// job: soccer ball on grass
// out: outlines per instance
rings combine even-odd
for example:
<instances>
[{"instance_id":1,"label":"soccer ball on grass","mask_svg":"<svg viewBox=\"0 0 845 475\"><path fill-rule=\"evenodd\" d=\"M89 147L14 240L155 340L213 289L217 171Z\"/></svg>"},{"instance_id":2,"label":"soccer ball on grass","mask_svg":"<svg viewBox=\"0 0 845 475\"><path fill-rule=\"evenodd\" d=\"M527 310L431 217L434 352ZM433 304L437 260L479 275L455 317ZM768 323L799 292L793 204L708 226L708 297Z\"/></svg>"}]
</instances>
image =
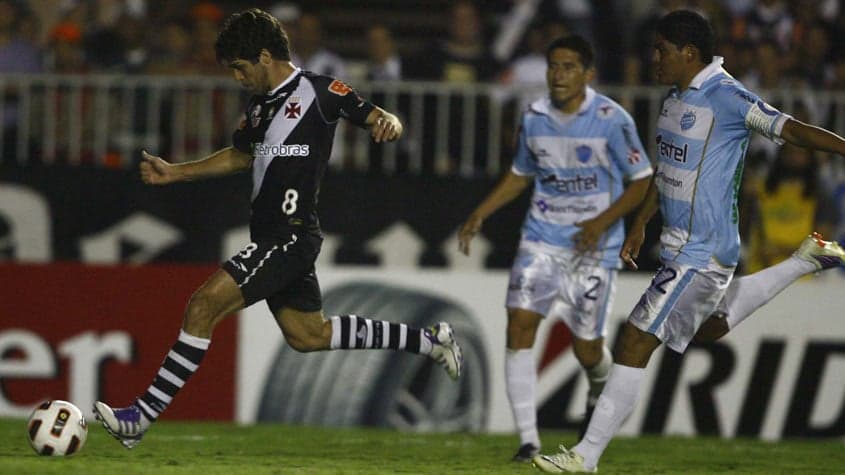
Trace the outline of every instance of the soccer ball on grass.
<instances>
[{"instance_id":1,"label":"soccer ball on grass","mask_svg":"<svg viewBox=\"0 0 845 475\"><path fill-rule=\"evenodd\" d=\"M54 400L41 403L33 412L29 419L27 426L27 437L32 448L40 455L62 456L71 455L81 450L86 441L88 429L86 421L80 409L67 401Z\"/></svg>"}]
</instances>

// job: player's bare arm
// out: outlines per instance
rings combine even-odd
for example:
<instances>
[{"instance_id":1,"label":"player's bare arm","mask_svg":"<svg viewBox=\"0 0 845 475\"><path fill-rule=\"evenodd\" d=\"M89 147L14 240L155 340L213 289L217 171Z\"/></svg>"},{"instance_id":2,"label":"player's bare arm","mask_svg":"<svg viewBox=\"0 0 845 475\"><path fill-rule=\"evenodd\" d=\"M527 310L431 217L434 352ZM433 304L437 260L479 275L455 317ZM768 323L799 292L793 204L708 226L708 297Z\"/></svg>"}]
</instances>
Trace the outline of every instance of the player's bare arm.
<instances>
[{"instance_id":1,"label":"player's bare arm","mask_svg":"<svg viewBox=\"0 0 845 475\"><path fill-rule=\"evenodd\" d=\"M142 161L140 165L141 180L146 184L161 185L182 181L188 181L197 179L230 174L242 171L250 167L253 157L232 147L226 147L200 160L179 164L172 164L160 157L142 151Z\"/></svg>"},{"instance_id":2,"label":"player's bare arm","mask_svg":"<svg viewBox=\"0 0 845 475\"><path fill-rule=\"evenodd\" d=\"M508 171L502 179L497 185L474 211L470 215L459 231L459 250L467 256L470 252L470 242L473 238L480 230L484 220L490 215L503 206L508 203L521 194L524 189L532 182L533 177L516 175L512 171Z\"/></svg>"},{"instance_id":3,"label":"player's bare arm","mask_svg":"<svg viewBox=\"0 0 845 475\"><path fill-rule=\"evenodd\" d=\"M595 249L602 236L611 225L636 209L645 197L651 181L650 177L646 177L631 182L626 188L622 195L604 211L593 218L575 223L581 230L573 237L578 252L585 252Z\"/></svg>"},{"instance_id":4,"label":"player's bare arm","mask_svg":"<svg viewBox=\"0 0 845 475\"><path fill-rule=\"evenodd\" d=\"M376 143L379 143L398 140L402 134L403 130L403 125L396 115L390 113L384 110L379 107L375 107L367 117L365 123L370 129L371 136Z\"/></svg>"},{"instance_id":5,"label":"player's bare arm","mask_svg":"<svg viewBox=\"0 0 845 475\"><path fill-rule=\"evenodd\" d=\"M620 252L620 256L627 266L636 271L638 267L635 261L639 254L642 245L645 239L645 229L647 224L657 211L659 206L657 188L653 176L649 181L648 190L632 223L626 235L626 237Z\"/></svg>"},{"instance_id":6,"label":"player's bare arm","mask_svg":"<svg viewBox=\"0 0 845 475\"><path fill-rule=\"evenodd\" d=\"M838 135L823 128L808 124L795 119L789 119L784 125L781 133L781 137L788 142L797 146L823 151L837 153L841 155L845 155L845 139Z\"/></svg>"}]
</instances>

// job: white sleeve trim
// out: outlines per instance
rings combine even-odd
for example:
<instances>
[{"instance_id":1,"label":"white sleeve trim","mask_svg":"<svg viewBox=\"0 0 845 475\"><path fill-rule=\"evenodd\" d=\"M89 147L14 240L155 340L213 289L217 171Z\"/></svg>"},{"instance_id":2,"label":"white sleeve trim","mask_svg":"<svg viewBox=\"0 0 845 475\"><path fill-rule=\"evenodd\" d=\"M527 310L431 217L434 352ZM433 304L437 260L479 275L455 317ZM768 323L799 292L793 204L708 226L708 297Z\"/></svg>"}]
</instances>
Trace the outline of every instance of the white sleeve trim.
<instances>
[{"instance_id":1,"label":"white sleeve trim","mask_svg":"<svg viewBox=\"0 0 845 475\"><path fill-rule=\"evenodd\" d=\"M526 172L518 169L514 163L511 168L511 172L519 176L534 176L535 174L536 173Z\"/></svg>"},{"instance_id":2,"label":"white sleeve trim","mask_svg":"<svg viewBox=\"0 0 845 475\"><path fill-rule=\"evenodd\" d=\"M633 174L628 176L629 181L634 181L642 179L650 176L653 174L653 170L650 166Z\"/></svg>"},{"instance_id":3,"label":"white sleeve trim","mask_svg":"<svg viewBox=\"0 0 845 475\"><path fill-rule=\"evenodd\" d=\"M788 120L792 119L792 115L781 113L779 117L776 119L772 129L773 136L773 140L780 145L786 142L781 138L783 128Z\"/></svg>"}]
</instances>

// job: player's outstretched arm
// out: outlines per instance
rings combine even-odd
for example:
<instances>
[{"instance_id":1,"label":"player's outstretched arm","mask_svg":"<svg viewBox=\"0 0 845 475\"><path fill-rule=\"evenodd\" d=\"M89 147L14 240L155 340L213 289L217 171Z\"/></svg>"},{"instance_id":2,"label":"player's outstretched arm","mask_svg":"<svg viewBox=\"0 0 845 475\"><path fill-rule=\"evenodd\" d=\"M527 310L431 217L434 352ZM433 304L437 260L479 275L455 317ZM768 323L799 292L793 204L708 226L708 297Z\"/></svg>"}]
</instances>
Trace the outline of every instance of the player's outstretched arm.
<instances>
[{"instance_id":1,"label":"player's outstretched arm","mask_svg":"<svg viewBox=\"0 0 845 475\"><path fill-rule=\"evenodd\" d=\"M377 143L392 141L398 140L401 136L403 131L403 126L398 117L384 110L379 107L375 107L367 117L365 124L369 127L372 138Z\"/></svg>"},{"instance_id":2,"label":"player's outstretched arm","mask_svg":"<svg viewBox=\"0 0 845 475\"><path fill-rule=\"evenodd\" d=\"M459 250L467 256L470 252L470 243L473 238L480 230L484 220L501 207L520 195L523 190L530 184L533 178L529 176L525 176L517 175L509 170L502 179L475 210L470 215L459 231Z\"/></svg>"},{"instance_id":3,"label":"player's outstretched arm","mask_svg":"<svg viewBox=\"0 0 845 475\"><path fill-rule=\"evenodd\" d=\"M146 184L161 185L182 181L186 181L234 173L250 168L252 157L232 147L226 147L200 160L179 164L172 164L157 156L142 151L142 161L140 165L141 180Z\"/></svg>"},{"instance_id":4,"label":"player's outstretched arm","mask_svg":"<svg viewBox=\"0 0 845 475\"><path fill-rule=\"evenodd\" d=\"M781 137L788 142L796 146L845 155L845 139L834 133L820 127L805 123L795 119L789 119L784 125L781 133Z\"/></svg>"}]
</instances>

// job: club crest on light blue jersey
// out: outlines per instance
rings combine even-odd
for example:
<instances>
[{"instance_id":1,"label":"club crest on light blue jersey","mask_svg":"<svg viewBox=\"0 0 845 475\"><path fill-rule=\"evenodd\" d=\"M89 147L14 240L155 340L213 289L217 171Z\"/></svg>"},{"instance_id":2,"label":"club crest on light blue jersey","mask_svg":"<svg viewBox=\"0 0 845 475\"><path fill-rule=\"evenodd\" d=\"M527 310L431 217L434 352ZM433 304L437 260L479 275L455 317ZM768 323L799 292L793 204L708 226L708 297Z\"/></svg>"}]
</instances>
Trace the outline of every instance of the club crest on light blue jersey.
<instances>
[{"instance_id":1,"label":"club crest on light blue jersey","mask_svg":"<svg viewBox=\"0 0 845 475\"><path fill-rule=\"evenodd\" d=\"M581 145L576 148L576 154L578 159L581 163L585 163L589 161L592 156L593 151L590 147L585 145Z\"/></svg>"},{"instance_id":2,"label":"club crest on light blue jersey","mask_svg":"<svg viewBox=\"0 0 845 475\"><path fill-rule=\"evenodd\" d=\"M694 125L696 121L696 114L692 111L687 111L682 115L680 123L681 129L685 131L691 129Z\"/></svg>"}]
</instances>

